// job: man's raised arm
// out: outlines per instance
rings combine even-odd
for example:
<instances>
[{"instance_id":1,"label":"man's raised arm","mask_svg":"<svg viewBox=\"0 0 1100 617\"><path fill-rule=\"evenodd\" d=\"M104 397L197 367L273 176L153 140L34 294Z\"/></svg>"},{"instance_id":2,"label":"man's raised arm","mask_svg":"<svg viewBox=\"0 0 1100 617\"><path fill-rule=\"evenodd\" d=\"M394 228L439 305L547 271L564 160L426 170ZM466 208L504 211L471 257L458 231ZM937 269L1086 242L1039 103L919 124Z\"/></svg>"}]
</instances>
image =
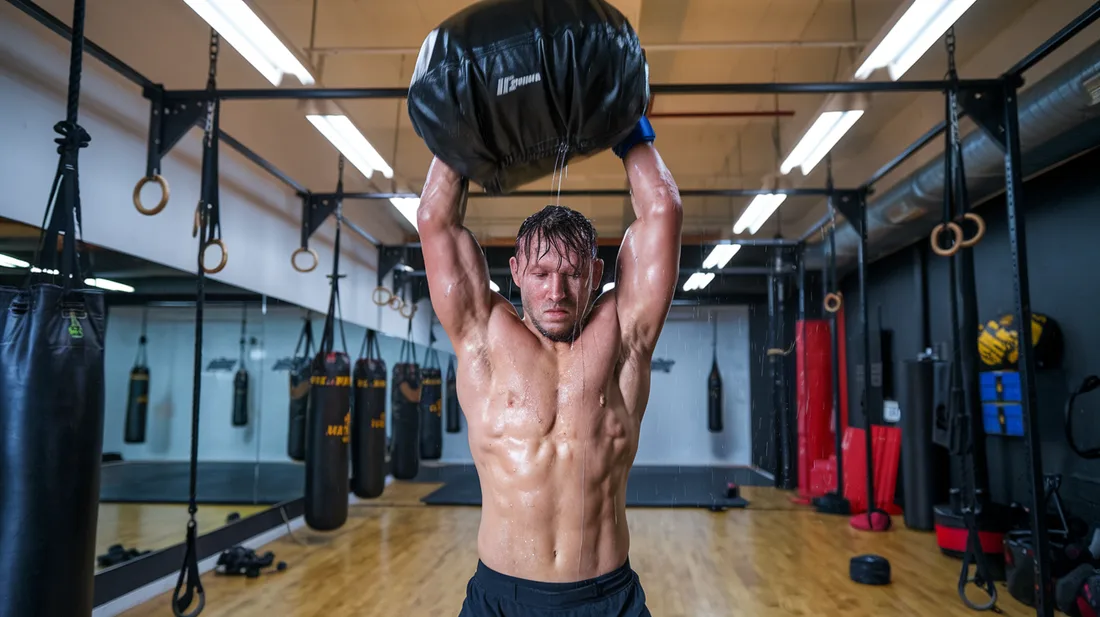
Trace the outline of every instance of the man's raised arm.
<instances>
[{"instance_id":1,"label":"man's raised arm","mask_svg":"<svg viewBox=\"0 0 1100 617\"><path fill-rule=\"evenodd\" d=\"M422 193L417 215L418 228L429 289L433 308L443 327L456 346L487 323L494 293L490 288L486 259L472 233L463 226L466 204L463 179L453 170L439 159L433 159Z\"/></svg>"},{"instance_id":2,"label":"man's raised arm","mask_svg":"<svg viewBox=\"0 0 1100 617\"><path fill-rule=\"evenodd\" d=\"M679 275L682 222L682 207L678 189L672 176L652 143L640 143L625 153L624 161L631 189L631 197L636 219L626 231L618 257L615 293L617 310L625 344L636 350L651 353L656 344L672 301Z\"/></svg>"}]
</instances>

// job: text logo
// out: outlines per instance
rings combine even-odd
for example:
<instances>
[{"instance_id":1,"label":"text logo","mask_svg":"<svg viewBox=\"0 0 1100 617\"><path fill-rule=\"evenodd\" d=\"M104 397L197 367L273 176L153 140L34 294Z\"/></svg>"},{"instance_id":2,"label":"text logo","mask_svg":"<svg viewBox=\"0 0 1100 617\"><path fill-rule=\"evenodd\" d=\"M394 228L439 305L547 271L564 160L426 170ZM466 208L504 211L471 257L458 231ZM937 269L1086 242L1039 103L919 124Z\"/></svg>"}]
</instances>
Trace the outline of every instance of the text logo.
<instances>
[{"instance_id":1,"label":"text logo","mask_svg":"<svg viewBox=\"0 0 1100 617\"><path fill-rule=\"evenodd\" d=\"M442 406L442 401L440 400L431 404L429 408L429 412L437 416L441 416Z\"/></svg>"},{"instance_id":2,"label":"text logo","mask_svg":"<svg viewBox=\"0 0 1100 617\"><path fill-rule=\"evenodd\" d=\"M370 419L370 427L373 429L385 429L385 417L377 419Z\"/></svg>"},{"instance_id":3,"label":"text logo","mask_svg":"<svg viewBox=\"0 0 1100 617\"><path fill-rule=\"evenodd\" d=\"M534 73L529 75L518 77L511 75L498 79L497 96L501 96L513 92L520 87L541 81L541 73Z\"/></svg>"}]
</instances>

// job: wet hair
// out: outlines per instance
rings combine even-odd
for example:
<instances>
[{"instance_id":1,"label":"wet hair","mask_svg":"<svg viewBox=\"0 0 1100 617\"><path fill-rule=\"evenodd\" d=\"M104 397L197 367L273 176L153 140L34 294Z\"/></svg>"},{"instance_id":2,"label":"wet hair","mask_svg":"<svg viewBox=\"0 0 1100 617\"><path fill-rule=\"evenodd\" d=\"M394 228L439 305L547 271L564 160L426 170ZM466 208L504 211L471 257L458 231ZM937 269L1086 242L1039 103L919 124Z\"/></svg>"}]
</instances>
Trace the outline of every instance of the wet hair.
<instances>
[{"instance_id":1,"label":"wet hair","mask_svg":"<svg viewBox=\"0 0 1100 617\"><path fill-rule=\"evenodd\" d=\"M517 256L522 251L529 264L536 262L557 245L559 252L559 267L565 254L580 256L580 263L570 263L576 267L595 259L597 251L597 234L592 222L579 212L560 205L547 205L543 209L527 218L521 225L517 235L515 247Z\"/></svg>"}]
</instances>

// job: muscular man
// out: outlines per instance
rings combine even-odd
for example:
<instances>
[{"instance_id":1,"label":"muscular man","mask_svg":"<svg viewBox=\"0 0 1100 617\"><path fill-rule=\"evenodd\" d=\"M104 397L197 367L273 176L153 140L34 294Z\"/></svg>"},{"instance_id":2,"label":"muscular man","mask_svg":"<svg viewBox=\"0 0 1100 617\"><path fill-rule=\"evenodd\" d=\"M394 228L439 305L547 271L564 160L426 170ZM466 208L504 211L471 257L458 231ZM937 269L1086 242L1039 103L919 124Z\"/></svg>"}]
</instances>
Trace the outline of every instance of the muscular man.
<instances>
[{"instance_id":1,"label":"muscular man","mask_svg":"<svg viewBox=\"0 0 1100 617\"><path fill-rule=\"evenodd\" d=\"M529 217L519 229L510 272L522 295L523 316L502 296L490 290L486 258L473 236L464 226L463 179L437 158L430 167L418 210L418 224L433 308L457 351L458 396L467 420L471 451L481 483L483 505L478 540L479 564L467 588L461 616L610 615L623 617L649 615L640 583L628 560L630 538L625 513L626 482L637 451L640 425L649 395L651 357L672 301L679 270L682 212L677 186L654 146L652 130L644 117L630 138L615 150L624 161L636 218L624 236L615 268L615 289L598 295L605 264L596 257L596 231L584 215L554 204Z\"/></svg>"}]
</instances>

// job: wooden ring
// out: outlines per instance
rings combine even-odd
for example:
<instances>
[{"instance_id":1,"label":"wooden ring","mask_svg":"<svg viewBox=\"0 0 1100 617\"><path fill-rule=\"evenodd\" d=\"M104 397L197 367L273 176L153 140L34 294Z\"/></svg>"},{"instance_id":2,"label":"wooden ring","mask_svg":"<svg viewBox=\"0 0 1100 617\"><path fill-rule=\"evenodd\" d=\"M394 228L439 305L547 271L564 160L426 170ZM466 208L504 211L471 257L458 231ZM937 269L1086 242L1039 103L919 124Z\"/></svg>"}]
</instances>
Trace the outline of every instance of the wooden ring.
<instances>
[{"instance_id":1,"label":"wooden ring","mask_svg":"<svg viewBox=\"0 0 1100 617\"><path fill-rule=\"evenodd\" d=\"M411 319L415 314L417 310L417 305L412 303L403 303L402 307L398 311L401 315L407 319Z\"/></svg>"},{"instance_id":2,"label":"wooden ring","mask_svg":"<svg viewBox=\"0 0 1100 617\"><path fill-rule=\"evenodd\" d=\"M959 241L963 236L960 226L954 222L938 224L932 231L930 235L930 242L933 252L940 256L949 257L955 255L962 246ZM949 229L954 236L955 240L950 248L944 249L939 244L939 237L945 229Z\"/></svg>"},{"instance_id":3,"label":"wooden ring","mask_svg":"<svg viewBox=\"0 0 1100 617\"><path fill-rule=\"evenodd\" d=\"M379 286L372 292L372 299L376 305L381 306L387 305L393 297L392 293L385 286Z\"/></svg>"},{"instance_id":4,"label":"wooden ring","mask_svg":"<svg viewBox=\"0 0 1100 617\"><path fill-rule=\"evenodd\" d=\"M139 180L134 189L133 194L133 202L136 208L141 214L149 216L156 215L164 209L169 201L170 191L167 181L163 177L158 174L151 177L144 177ZM146 208L141 201L141 191L144 186L151 181L155 182L159 185L163 195L157 205L151 208Z\"/></svg>"},{"instance_id":5,"label":"wooden ring","mask_svg":"<svg viewBox=\"0 0 1100 617\"><path fill-rule=\"evenodd\" d=\"M825 295L823 302L823 306L824 310L830 313L836 313L842 307L842 298L840 292L836 293L830 292Z\"/></svg>"},{"instance_id":6,"label":"wooden ring","mask_svg":"<svg viewBox=\"0 0 1100 617\"><path fill-rule=\"evenodd\" d=\"M405 305L405 301L399 296L395 295L391 295L390 299L386 304L392 309L400 312Z\"/></svg>"},{"instance_id":7,"label":"wooden ring","mask_svg":"<svg viewBox=\"0 0 1100 617\"><path fill-rule=\"evenodd\" d=\"M218 273L226 266L228 257L226 248L224 242L220 239L215 239L205 244L200 254L200 264L204 272L211 274ZM217 246L220 248L222 255L219 263L214 269L208 269L205 264L205 259L206 251L212 246Z\"/></svg>"},{"instance_id":8,"label":"wooden ring","mask_svg":"<svg viewBox=\"0 0 1100 617\"><path fill-rule=\"evenodd\" d=\"M290 260L293 268L299 272L305 273L313 271L319 265L319 258L317 253L313 249L305 247L300 247L292 253ZM296 257L302 254L308 254L312 256L313 260L312 265L307 268L300 267L296 262Z\"/></svg>"},{"instance_id":9,"label":"wooden ring","mask_svg":"<svg viewBox=\"0 0 1100 617\"><path fill-rule=\"evenodd\" d=\"M963 220L969 220L973 222L977 229L974 235L969 239L963 239L960 243L961 247L969 248L977 244L983 238L986 231L986 226L983 218L975 212L968 212L963 215ZM960 237L962 235L960 230Z\"/></svg>"}]
</instances>

